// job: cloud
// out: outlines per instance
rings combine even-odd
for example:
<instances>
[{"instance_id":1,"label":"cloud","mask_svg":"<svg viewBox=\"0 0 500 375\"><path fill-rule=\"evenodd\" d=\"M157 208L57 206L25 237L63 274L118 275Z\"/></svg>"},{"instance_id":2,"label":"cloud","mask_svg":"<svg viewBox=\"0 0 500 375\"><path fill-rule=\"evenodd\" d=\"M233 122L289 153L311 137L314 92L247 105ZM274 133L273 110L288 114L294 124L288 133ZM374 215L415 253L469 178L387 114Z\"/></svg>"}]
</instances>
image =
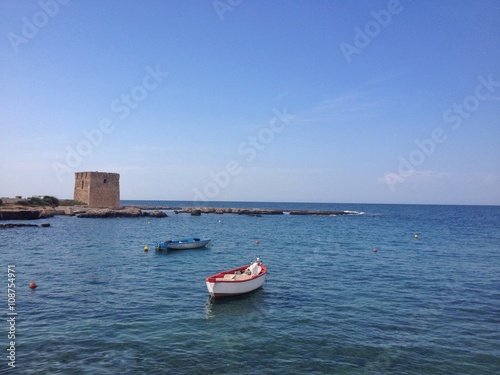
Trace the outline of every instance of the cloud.
<instances>
[{"instance_id":1,"label":"cloud","mask_svg":"<svg viewBox=\"0 0 500 375\"><path fill-rule=\"evenodd\" d=\"M378 179L378 184L390 184L388 181L390 178L406 180L411 180L412 182L416 182L421 183L434 181L438 179L444 178L448 178L452 177L457 174L449 172L442 172L430 170L412 170L411 172L403 175L396 173L387 173L383 176Z\"/></svg>"},{"instance_id":2,"label":"cloud","mask_svg":"<svg viewBox=\"0 0 500 375\"><path fill-rule=\"evenodd\" d=\"M346 92L337 96L326 99L313 106L309 109L298 114L297 121L304 122L323 122L335 120L343 120L354 117L371 118L376 117L379 110L385 106L386 100L374 94L374 90L369 89L367 90L362 90Z\"/></svg>"}]
</instances>

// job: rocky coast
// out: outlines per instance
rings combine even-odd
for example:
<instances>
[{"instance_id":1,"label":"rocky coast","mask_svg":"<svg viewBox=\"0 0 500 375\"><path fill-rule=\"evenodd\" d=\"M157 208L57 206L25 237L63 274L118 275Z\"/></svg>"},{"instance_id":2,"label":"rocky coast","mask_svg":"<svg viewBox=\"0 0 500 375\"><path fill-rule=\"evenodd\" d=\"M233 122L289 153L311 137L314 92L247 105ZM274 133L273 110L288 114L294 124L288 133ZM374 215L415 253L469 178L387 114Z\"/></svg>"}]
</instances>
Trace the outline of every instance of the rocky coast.
<instances>
[{"instance_id":1,"label":"rocky coast","mask_svg":"<svg viewBox=\"0 0 500 375\"><path fill-rule=\"evenodd\" d=\"M165 212L157 210L144 210L134 207L124 207L117 209L109 209L89 208L82 206L62 206L54 208L55 207L30 207L30 208L14 206L5 206L0 209L0 220L34 220L52 217L57 215L76 216L82 218L106 218L129 217L139 217L143 216L148 217L164 217L168 216Z\"/></svg>"},{"instance_id":2,"label":"rocky coast","mask_svg":"<svg viewBox=\"0 0 500 375\"><path fill-rule=\"evenodd\" d=\"M55 210L37 209L25 209L11 208L9 209L4 209L0 210L0 220L34 220L44 218L52 217L57 214L64 214L64 211Z\"/></svg>"},{"instance_id":3,"label":"rocky coast","mask_svg":"<svg viewBox=\"0 0 500 375\"><path fill-rule=\"evenodd\" d=\"M132 207L126 207L119 209L91 209L81 212L75 213L76 216L80 218L106 218L129 217L167 217L168 215L163 211L156 210L150 211L144 211L140 209Z\"/></svg>"},{"instance_id":4,"label":"rocky coast","mask_svg":"<svg viewBox=\"0 0 500 375\"><path fill-rule=\"evenodd\" d=\"M180 207L158 206L151 207L147 206L138 206L137 208L145 210L167 210L172 211L176 214L185 213L191 214L193 216L198 216L202 214L225 214L248 215L252 216L275 215L282 215L286 214L295 215L311 215L328 216L351 215L359 214L358 212L350 211L313 210L293 210L289 211L278 209L248 208L226 208L204 207Z\"/></svg>"},{"instance_id":5,"label":"rocky coast","mask_svg":"<svg viewBox=\"0 0 500 375\"><path fill-rule=\"evenodd\" d=\"M192 216L199 216L203 214L217 214L215 215L229 214L255 216L274 215L312 215L329 216L350 215L357 214L357 212L347 211L296 210L287 211L276 209L248 208L227 208L205 207L181 207L159 206L125 206L117 209L99 208L90 208L83 206L38 207L29 208L16 206L5 206L0 209L0 220L33 220L52 217L58 215L75 216L81 218L107 218L130 217L155 217L159 218L168 216L166 211L170 211L174 214L189 214Z\"/></svg>"}]
</instances>

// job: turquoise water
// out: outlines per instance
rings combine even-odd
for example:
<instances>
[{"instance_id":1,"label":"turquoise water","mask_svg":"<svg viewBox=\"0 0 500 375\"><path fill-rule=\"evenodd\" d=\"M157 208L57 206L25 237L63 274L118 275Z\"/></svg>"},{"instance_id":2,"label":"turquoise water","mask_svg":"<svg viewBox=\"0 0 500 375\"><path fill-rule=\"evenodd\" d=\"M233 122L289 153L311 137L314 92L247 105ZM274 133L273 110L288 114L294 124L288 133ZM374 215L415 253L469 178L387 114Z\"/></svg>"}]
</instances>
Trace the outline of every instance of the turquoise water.
<instances>
[{"instance_id":1,"label":"turquoise water","mask_svg":"<svg viewBox=\"0 0 500 375\"><path fill-rule=\"evenodd\" d=\"M4 280L1 287L3 318L7 320L7 265L16 265L16 369L11 373L34 374L248 374L256 373L313 374L500 374L500 207L252 203L214 203L209 206L258 207L293 209L359 210L360 215L335 217L282 215L257 217L207 214L200 217L170 213L168 218L84 219L73 217L56 217L42 221L51 223L51 228L19 228L0 231L0 260ZM249 262L257 256L268 266L268 278L262 289L244 297L210 303L204 281L205 276ZM154 252L154 242L189 235L207 236L213 239L211 247L203 250ZM8 373L8 325L4 324L0 336L4 353L0 362L0 373ZM139 204L188 205L184 202L133 202ZM27 287L33 279L39 287L33 291ZM142 251L149 244L150 252Z\"/></svg>"}]
</instances>

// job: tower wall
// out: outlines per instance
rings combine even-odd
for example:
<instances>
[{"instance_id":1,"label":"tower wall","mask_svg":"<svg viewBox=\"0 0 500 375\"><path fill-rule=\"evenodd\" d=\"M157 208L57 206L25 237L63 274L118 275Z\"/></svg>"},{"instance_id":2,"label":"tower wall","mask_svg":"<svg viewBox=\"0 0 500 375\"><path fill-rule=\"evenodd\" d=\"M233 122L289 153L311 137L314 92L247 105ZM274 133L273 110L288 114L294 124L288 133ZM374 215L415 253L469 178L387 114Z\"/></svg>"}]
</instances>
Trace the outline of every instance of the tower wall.
<instances>
[{"instance_id":1,"label":"tower wall","mask_svg":"<svg viewBox=\"0 0 500 375\"><path fill-rule=\"evenodd\" d=\"M75 175L74 199L76 201L83 202L87 204L89 203L90 179L89 172L76 172Z\"/></svg>"},{"instance_id":2,"label":"tower wall","mask_svg":"<svg viewBox=\"0 0 500 375\"><path fill-rule=\"evenodd\" d=\"M119 174L115 173L99 172L77 172L75 175L75 180L74 199L86 203L89 207L104 208L120 208L120 203Z\"/></svg>"}]
</instances>

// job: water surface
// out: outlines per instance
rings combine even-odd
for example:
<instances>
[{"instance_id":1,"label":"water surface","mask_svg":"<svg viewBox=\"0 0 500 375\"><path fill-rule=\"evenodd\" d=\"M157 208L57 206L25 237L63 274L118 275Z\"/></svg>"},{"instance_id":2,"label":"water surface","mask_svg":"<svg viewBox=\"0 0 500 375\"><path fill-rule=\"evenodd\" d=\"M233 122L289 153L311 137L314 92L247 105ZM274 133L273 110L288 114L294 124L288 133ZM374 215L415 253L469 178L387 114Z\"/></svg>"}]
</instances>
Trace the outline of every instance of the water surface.
<instances>
[{"instance_id":1,"label":"water surface","mask_svg":"<svg viewBox=\"0 0 500 375\"><path fill-rule=\"evenodd\" d=\"M0 257L5 281L1 284L6 318L7 263L16 265L16 369L23 374L146 374L272 373L295 374L498 374L500 370L500 207L268 203L220 203L209 206L296 209L351 210L364 213L351 216L300 216L286 215L255 217L227 214L209 214L197 217L169 212L168 218L82 219L74 217L57 217L42 220L51 224L51 228L15 228L0 232ZM204 280L209 274L248 263L258 255L268 267L268 278L263 288L247 296L210 304ZM208 249L170 252L154 252L154 242L193 235L212 237L213 243ZM188 202L124 202L170 206L186 206ZM34 292L27 287L33 279L39 286ZM3 355L0 373L9 368ZM8 347L7 330L4 325L4 347Z\"/></svg>"}]
</instances>

